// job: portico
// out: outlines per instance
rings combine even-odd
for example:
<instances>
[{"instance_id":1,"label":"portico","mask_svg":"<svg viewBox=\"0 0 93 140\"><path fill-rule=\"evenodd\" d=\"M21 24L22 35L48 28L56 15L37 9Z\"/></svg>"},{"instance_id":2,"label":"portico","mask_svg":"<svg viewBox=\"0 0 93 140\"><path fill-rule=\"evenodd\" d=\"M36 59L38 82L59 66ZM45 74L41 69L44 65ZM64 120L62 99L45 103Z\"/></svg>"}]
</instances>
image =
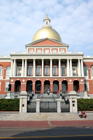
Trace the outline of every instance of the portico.
<instances>
[{"instance_id":1,"label":"portico","mask_svg":"<svg viewBox=\"0 0 93 140\"><path fill-rule=\"evenodd\" d=\"M83 63L82 59L78 59L74 60L76 58L72 59L47 59L49 60L45 59L20 59L20 60L16 58L17 59L12 59L11 62L12 60L11 67L11 77L16 77L14 76L21 77L26 77L30 76L35 77L39 76L42 77L51 77L55 76L60 77L74 77L72 76L84 77L83 67ZM75 67L75 70L72 68ZM18 63L19 61L20 65ZM30 65L30 69L29 67ZM42 55L41 56L42 58ZM74 63L76 64L73 64Z\"/></svg>"}]
</instances>

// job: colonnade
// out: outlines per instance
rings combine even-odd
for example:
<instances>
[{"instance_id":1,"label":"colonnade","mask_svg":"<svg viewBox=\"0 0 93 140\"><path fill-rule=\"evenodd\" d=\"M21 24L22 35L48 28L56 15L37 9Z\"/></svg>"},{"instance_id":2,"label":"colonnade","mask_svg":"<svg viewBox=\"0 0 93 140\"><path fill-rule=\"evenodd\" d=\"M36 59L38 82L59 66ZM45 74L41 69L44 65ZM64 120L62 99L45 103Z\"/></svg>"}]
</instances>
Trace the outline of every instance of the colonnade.
<instances>
[{"instance_id":1,"label":"colonnade","mask_svg":"<svg viewBox=\"0 0 93 140\"><path fill-rule=\"evenodd\" d=\"M11 62L11 78L12 76L15 77L16 76L16 72L17 66L16 65L17 59L12 59ZM22 59L22 70L21 75L22 77L26 77L27 75L27 59ZM72 71L72 59L67 59L67 75L68 77L72 77L73 76ZM83 59L78 59L78 76L84 76L83 67ZM37 76L36 75L35 71L36 67L36 59L33 59L33 77ZM61 60L63 59L58 59L58 65L59 69L58 76L61 77ZM54 76L53 75L52 71L53 59L50 59L50 77ZM41 75L43 78L44 74L44 59L42 59L42 73Z\"/></svg>"}]
</instances>

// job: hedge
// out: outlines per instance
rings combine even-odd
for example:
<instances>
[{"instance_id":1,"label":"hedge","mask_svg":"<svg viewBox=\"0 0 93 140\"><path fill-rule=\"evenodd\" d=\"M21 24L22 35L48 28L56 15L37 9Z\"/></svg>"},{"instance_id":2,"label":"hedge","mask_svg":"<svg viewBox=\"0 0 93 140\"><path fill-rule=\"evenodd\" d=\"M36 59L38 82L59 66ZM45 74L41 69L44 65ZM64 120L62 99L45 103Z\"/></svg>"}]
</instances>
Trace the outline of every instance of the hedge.
<instances>
[{"instance_id":1,"label":"hedge","mask_svg":"<svg viewBox=\"0 0 93 140\"><path fill-rule=\"evenodd\" d=\"M79 111L83 111L81 110L86 111L93 111L93 99L77 99L78 109Z\"/></svg>"},{"instance_id":2,"label":"hedge","mask_svg":"<svg viewBox=\"0 0 93 140\"><path fill-rule=\"evenodd\" d=\"M19 99L0 99L0 111L19 111Z\"/></svg>"},{"instance_id":3,"label":"hedge","mask_svg":"<svg viewBox=\"0 0 93 140\"><path fill-rule=\"evenodd\" d=\"M0 99L0 111L19 111L19 99ZM93 111L93 99L77 99L78 109L78 110L83 111L81 110L85 111L83 110L88 111Z\"/></svg>"}]
</instances>

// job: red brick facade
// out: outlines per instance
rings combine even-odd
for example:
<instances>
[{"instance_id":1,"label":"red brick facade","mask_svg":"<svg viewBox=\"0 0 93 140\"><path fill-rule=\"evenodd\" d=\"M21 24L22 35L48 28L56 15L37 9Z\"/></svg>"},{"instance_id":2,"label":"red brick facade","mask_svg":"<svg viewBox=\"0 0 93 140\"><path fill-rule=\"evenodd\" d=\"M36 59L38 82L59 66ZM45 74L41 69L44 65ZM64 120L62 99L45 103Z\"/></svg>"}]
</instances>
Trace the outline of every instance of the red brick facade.
<instances>
[{"instance_id":1,"label":"red brick facade","mask_svg":"<svg viewBox=\"0 0 93 140\"><path fill-rule=\"evenodd\" d=\"M40 93L43 93L44 91L44 83L45 81L49 81L50 91L53 92L53 82L56 81L58 82L58 92L56 93L59 93L62 88L62 82L65 81L67 82L67 92L73 91L74 89L74 81L78 81L79 83L78 93L79 92L83 92L84 90L84 77L78 77L78 67L76 70L76 77L67 77L67 66L66 69L66 75L59 77L59 62L57 59L57 65L56 63L57 69L57 75L52 77L50 77L50 61L48 65L49 67L49 75L45 77L44 77L42 77L42 60L40 65L41 67L41 75L37 76L36 74L36 77L31 76L31 78L28 74L28 69L27 71L27 77L20 77L22 76L18 77L19 76L13 77L9 77L7 80L6 75L6 69L8 66L11 67L11 61L9 62L1 62L0 60L0 65L2 68L2 75L0 79L0 94L6 94L7 92L5 90L5 84L6 82L10 82L11 84L11 91L14 92L15 92L16 87L15 84L16 81L20 81L20 91L27 91L27 81L32 81L32 88L35 93L37 93L36 90L36 81L40 81L41 83L41 89ZM46 39L46 40L36 43L31 46L32 47L28 49L28 52L32 49L34 53L36 51L37 54L37 50L40 49L40 50L45 52L46 49L50 51L50 49L48 48L41 48L43 47L41 46L46 46L51 48L51 51L53 51L53 49L56 49L57 54L59 50L59 53L60 52L62 48L62 44L54 42L50 40ZM84 62L83 65L86 66L87 66L88 70L88 79L85 80L88 82L89 82L89 89L88 94L93 94L93 79L91 79L91 72L90 72L92 65L93 67L93 62ZM40 46L42 47L34 49L33 47L37 47L35 46ZM35 73L37 72L37 62L36 64ZM45 76L45 63L44 65L44 76ZM66 52L66 48L64 47L63 46L64 52ZM57 47L55 48L55 46L59 46L61 48L59 49ZM54 65L56 65L52 63L52 67ZM52 68L52 72L53 74L53 70ZM52 47L52 48L50 47L51 45ZM41 60L41 55L40 58ZM28 68L28 66L26 67ZM53 47L54 45L54 48Z\"/></svg>"}]
</instances>

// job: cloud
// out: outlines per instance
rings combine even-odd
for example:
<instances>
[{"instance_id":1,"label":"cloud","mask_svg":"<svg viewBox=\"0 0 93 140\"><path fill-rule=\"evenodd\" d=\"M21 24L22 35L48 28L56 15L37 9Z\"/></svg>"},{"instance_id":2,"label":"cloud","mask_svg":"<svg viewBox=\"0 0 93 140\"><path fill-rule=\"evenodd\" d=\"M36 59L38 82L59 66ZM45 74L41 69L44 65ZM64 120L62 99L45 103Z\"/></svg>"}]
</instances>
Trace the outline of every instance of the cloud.
<instances>
[{"instance_id":1,"label":"cloud","mask_svg":"<svg viewBox=\"0 0 93 140\"><path fill-rule=\"evenodd\" d=\"M75 51L84 52L85 55L91 55L92 53L91 51L93 44L93 0L77 0L79 1L73 0L53 0L55 1L47 0L33 0L35 1L29 0L11 0L0 0L0 28L1 26L0 33L0 51L2 55L8 55L13 51L17 52L18 51L26 51L25 48L25 44L32 42L33 35L34 35L36 31L40 29L43 25L43 20L46 14L50 17L52 26L60 35L64 43L69 44L69 51ZM88 47L88 51L86 51L87 49ZM92 46L90 47L87 46Z\"/></svg>"}]
</instances>

